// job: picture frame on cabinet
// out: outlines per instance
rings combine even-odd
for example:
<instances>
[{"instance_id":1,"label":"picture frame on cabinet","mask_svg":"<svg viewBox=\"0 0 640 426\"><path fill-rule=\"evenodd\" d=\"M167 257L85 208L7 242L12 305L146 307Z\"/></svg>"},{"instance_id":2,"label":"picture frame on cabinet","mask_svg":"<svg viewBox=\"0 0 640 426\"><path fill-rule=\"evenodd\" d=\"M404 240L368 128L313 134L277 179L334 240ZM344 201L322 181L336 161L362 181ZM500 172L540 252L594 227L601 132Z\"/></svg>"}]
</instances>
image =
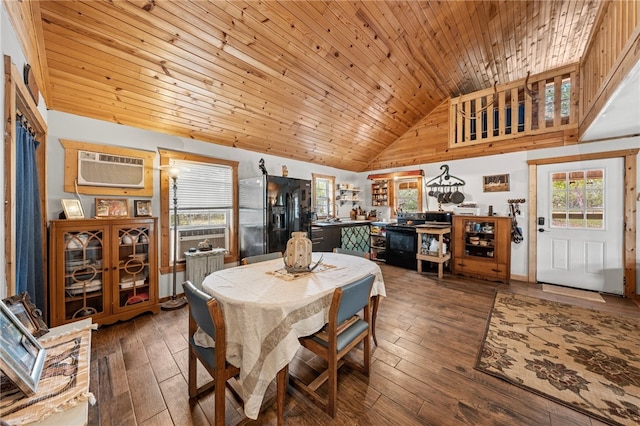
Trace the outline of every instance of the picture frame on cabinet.
<instances>
[{"instance_id":1,"label":"picture frame on cabinet","mask_svg":"<svg viewBox=\"0 0 640 426\"><path fill-rule=\"evenodd\" d=\"M3 374L27 396L34 395L37 390L46 356L46 351L31 333L24 327L22 323L11 311L5 303L0 303L0 368Z\"/></svg>"},{"instance_id":2,"label":"picture frame on cabinet","mask_svg":"<svg viewBox=\"0 0 640 426\"><path fill-rule=\"evenodd\" d=\"M42 313L32 302L29 295L26 291L19 294L3 299L4 303L9 309L20 321L33 336L37 338L45 334L49 331L47 326L43 320Z\"/></svg>"},{"instance_id":3,"label":"picture frame on cabinet","mask_svg":"<svg viewBox=\"0 0 640 426\"><path fill-rule=\"evenodd\" d=\"M120 199L102 198L96 198L95 201L96 217L101 218L116 218L129 217L129 213L128 200L125 198Z\"/></svg>"},{"instance_id":4,"label":"picture frame on cabinet","mask_svg":"<svg viewBox=\"0 0 640 426\"><path fill-rule=\"evenodd\" d=\"M66 219L84 219L85 217L81 202L76 199L61 199L62 206Z\"/></svg>"},{"instance_id":5,"label":"picture frame on cabinet","mask_svg":"<svg viewBox=\"0 0 640 426\"><path fill-rule=\"evenodd\" d=\"M502 175L497 175L483 176L483 192L504 192L510 190L509 181L509 174L500 174Z\"/></svg>"},{"instance_id":6,"label":"picture frame on cabinet","mask_svg":"<svg viewBox=\"0 0 640 426\"><path fill-rule=\"evenodd\" d=\"M152 213L151 200L134 200L134 215L137 217L151 217Z\"/></svg>"}]
</instances>

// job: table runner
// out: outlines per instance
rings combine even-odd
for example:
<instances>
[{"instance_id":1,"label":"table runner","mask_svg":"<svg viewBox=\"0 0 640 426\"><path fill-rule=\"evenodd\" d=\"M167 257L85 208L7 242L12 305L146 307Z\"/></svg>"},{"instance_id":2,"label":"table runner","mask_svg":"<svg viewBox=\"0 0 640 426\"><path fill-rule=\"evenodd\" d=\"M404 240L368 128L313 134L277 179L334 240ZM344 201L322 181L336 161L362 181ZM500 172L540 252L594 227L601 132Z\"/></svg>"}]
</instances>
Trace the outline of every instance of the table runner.
<instances>
[{"instance_id":1,"label":"table runner","mask_svg":"<svg viewBox=\"0 0 640 426\"><path fill-rule=\"evenodd\" d=\"M75 329L60 335L50 338L45 335L39 341L47 351L45 362L36 394L26 399L22 393L17 393L3 397L0 403L0 415L3 420L13 425L17 425L39 421L55 413L67 410L88 399L91 404L95 404L95 398L89 391L89 355L91 336L91 330L96 328L95 324Z\"/></svg>"}]
</instances>

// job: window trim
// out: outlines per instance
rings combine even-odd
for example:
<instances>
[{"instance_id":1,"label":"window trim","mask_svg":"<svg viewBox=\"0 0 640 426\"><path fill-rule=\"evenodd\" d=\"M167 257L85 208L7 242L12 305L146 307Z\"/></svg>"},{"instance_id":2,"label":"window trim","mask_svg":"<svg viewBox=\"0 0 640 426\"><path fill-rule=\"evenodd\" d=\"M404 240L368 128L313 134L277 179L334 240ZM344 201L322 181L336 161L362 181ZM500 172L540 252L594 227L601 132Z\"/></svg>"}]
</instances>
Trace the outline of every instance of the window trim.
<instances>
[{"instance_id":1,"label":"window trim","mask_svg":"<svg viewBox=\"0 0 640 426\"><path fill-rule=\"evenodd\" d=\"M172 160L188 161L220 165L228 166L232 168L232 184L233 192L232 197L233 209L233 217L230 222L229 239L229 251L225 256L224 263L232 263L238 261L238 215L239 211L238 206L238 168L239 162L185 152L163 149L159 149L160 157L160 166L169 165ZM170 222L169 218L170 212L171 184L167 173L160 172L160 246L167 249L161 250L160 271L163 275L173 271L173 265L170 264L170 255L169 251L170 243ZM176 271L185 271L185 261L177 262Z\"/></svg>"},{"instance_id":2,"label":"window trim","mask_svg":"<svg viewBox=\"0 0 640 426\"><path fill-rule=\"evenodd\" d=\"M407 182L416 181L417 185L417 211L419 212L423 211L423 176L419 175L419 176L414 175L412 176L402 176L398 175L400 176L394 177L393 184L394 189L393 192L393 207L394 211L398 211L399 187L400 182Z\"/></svg>"},{"instance_id":3,"label":"window trim","mask_svg":"<svg viewBox=\"0 0 640 426\"><path fill-rule=\"evenodd\" d=\"M416 170L404 171L375 174L371 174L367 176L367 180L388 180L393 183L388 191L388 198L389 202L388 206L384 206L390 208L390 217L393 218L397 217L396 208L397 201L395 192L396 180L400 179L419 178L419 186L418 201L420 210L424 208L423 200L424 196L424 172L421 168Z\"/></svg>"}]
</instances>

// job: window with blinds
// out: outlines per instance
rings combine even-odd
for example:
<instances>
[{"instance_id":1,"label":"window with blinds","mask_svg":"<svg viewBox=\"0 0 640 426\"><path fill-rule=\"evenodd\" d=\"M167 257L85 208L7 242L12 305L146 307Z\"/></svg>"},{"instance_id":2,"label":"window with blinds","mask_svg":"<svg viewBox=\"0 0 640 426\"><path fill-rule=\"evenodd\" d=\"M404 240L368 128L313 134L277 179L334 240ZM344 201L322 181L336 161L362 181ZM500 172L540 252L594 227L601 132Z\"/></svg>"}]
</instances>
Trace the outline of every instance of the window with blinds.
<instances>
[{"instance_id":1,"label":"window with blinds","mask_svg":"<svg viewBox=\"0 0 640 426\"><path fill-rule=\"evenodd\" d=\"M178 208L181 213L195 210L226 209L231 209L233 204L232 193L232 167L221 165L175 160L174 165L182 170L178 180L177 196L178 200ZM189 224L197 224L197 222L184 222L180 216L179 226ZM184 218L190 220L200 220L196 218Z\"/></svg>"},{"instance_id":2,"label":"window with blinds","mask_svg":"<svg viewBox=\"0 0 640 426\"><path fill-rule=\"evenodd\" d=\"M180 170L175 187L172 179L164 175L161 181L161 197L162 207L161 228L162 247L167 247L161 250L162 272L169 272L175 263L180 271L184 268L185 253L205 240L214 248L225 248L228 253L225 257L225 262L233 261L237 254L236 232L237 198L237 162L213 158L200 155L160 149L161 165L175 167ZM175 262L173 258L174 244L177 245ZM174 200L177 200L177 216L174 212Z\"/></svg>"},{"instance_id":3,"label":"window with blinds","mask_svg":"<svg viewBox=\"0 0 640 426\"><path fill-rule=\"evenodd\" d=\"M184 252L192 248L198 248L198 243L207 240L213 247L229 249L229 230L233 207L232 184L233 168L228 166L180 160L174 160L173 165L181 170L177 183L178 262L185 259ZM171 230L176 222L173 209L174 195L172 188L169 208ZM171 254L174 252L171 242Z\"/></svg>"}]
</instances>

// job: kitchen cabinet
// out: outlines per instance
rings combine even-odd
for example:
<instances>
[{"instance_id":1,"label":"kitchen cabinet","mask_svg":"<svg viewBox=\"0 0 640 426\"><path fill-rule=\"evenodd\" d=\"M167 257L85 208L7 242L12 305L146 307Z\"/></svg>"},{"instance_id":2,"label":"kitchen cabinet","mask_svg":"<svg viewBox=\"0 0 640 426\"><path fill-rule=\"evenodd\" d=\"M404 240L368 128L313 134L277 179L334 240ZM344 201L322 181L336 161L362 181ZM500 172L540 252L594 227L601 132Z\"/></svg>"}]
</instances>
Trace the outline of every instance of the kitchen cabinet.
<instances>
[{"instance_id":1,"label":"kitchen cabinet","mask_svg":"<svg viewBox=\"0 0 640 426\"><path fill-rule=\"evenodd\" d=\"M159 313L157 266L157 218L131 218L105 219L54 220L50 222L50 310L52 327L89 317L97 324L107 324L129 319L144 312Z\"/></svg>"},{"instance_id":2,"label":"kitchen cabinet","mask_svg":"<svg viewBox=\"0 0 640 426\"><path fill-rule=\"evenodd\" d=\"M350 250L361 251L367 253L369 252L370 225L370 221L348 221L346 222L332 222L328 223L322 222L316 222L312 229L312 247L313 251L324 251L329 252L338 247Z\"/></svg>"},{"instance_id":3,"label":"kitchen cabinet","mask_svg":"<svg viewBox=\"0 0 640 426\"><path fill-rule=\"evenodd\" d=\"M453 242L454 252L453 269L454 273L477 278L508 283L510 279L511 237L511 217L483 216L454 216L453 228L454 238Z\"/></svg>"},{"instance_id":4,"label":"kitchen cabinet","mask_svg":"<svg viewBox=\"0 0 640 426\"><path fill-rule=\"evenodd\" d=\"M312 250L315 252L331 252L336 247L341 247L341 236L340 227L336 226L314 226L312 229Z\"/></svg>"},{"instance_id":5,"label":"kitchen cabinet","mask_svg":"<svg viewBox=\"0 0 640 426\"><path fill-rule=\"evenodd\" d=\"M390 194L392 186L391 182L387 180L376 180L371 184L372 202L372 206L389 206L389 202L391 197Z\"/></svg>"},{"instance_id":6,"label":"kitchen cabinet","mask_svg":"<svg viewBox=\"0 0 640 426\"><path fill-rule=\"evenodd\" d=\"M192 252L186 252L184 253L186 261L185 272L185 279L191 282L198 289L202 290L202 282L207 275L224 268L224 257L227 250L218 248L205 251L199 250Z\"/></svg>"},{"instance_id":7,"label":"kitchen cabinet","mask_svg":"<svg viewBox=\"0 0 640 426\"><path fill-rule=\"evenodd\" d=\"M384 262L386 258L386 223L380 222L372 222L370 229L370 259Z\"/></svg>"},{"instance_id":8,"label":"kitchen cabinet","mask_svg":"<svg viewBox=\"0 0 640 426\"><path fill-rule=\"evenodd\" d=\"M366 253L370 252L370 223L368 222L364 224L355 224L341 227L341 238L339 247L344 249L358 251Z\"/></svg>"}]
</instances>

